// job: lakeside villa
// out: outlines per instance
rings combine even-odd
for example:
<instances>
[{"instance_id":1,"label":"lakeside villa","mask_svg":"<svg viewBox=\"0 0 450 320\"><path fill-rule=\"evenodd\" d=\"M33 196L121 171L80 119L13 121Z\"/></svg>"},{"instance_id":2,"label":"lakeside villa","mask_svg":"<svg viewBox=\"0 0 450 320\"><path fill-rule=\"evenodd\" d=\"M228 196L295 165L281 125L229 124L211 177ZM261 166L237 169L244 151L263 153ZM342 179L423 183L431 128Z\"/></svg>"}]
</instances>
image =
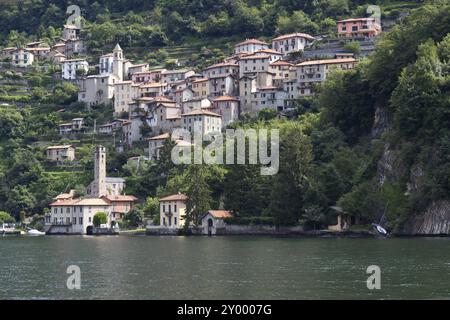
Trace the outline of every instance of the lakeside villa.
<instances>
[{"instance_id":1,"label":"lakeside villa","mask_svg":"<svg viewBox=\"0 0 450 320\"><path fill-rule=\"evenodd\" d=\"M133 207L137 199L133 195L122 195L125 184L124 179L120 178L106 177L106 148L102 146L97 146L95 152L94 179L86 189L86 197L77 198L73 189L68 193L64 193L57 196L54 202L50 204L51 210L45 217L45 231L49 234L91 234L94 228L93 219L96 213L103 212L107 214L107 222L105 228L109 229L116 227L118 222L122 219L124 214L128 213Z\"/></svg>"}]
</instances>

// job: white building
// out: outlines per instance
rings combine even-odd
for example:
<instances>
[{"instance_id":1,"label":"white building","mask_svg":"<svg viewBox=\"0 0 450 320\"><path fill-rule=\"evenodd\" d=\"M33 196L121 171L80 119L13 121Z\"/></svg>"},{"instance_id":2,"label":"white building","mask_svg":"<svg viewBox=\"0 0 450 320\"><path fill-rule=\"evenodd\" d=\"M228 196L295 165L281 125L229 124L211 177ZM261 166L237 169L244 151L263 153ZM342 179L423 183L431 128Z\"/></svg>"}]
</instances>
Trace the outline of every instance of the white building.
<instances>
[{"instance_id":1,"label":"white building","mask_svg":"<svg viewBox=\"0 0 450 320\"><path fill-rule=\"evenodd\" d=\"M79 84L78 101L84 102L90 106L101 104L106 104L110 103L114 96L114 87L115 83L120 81L116 75L91 75L81 80Z\"/></svg>"},{"instance_id":2,"label":"white building","mask_svg":"<svg viewBox=\"0 0 450 320\"><path fill-rule=\"evenodd\" d=\"M239 71L239 65L236 63L229 63L223 62L225 63L220 63L212 65L206 68L203 72L204 76L208 78L214 77L221 76L221 77L229 75L238 75Z\"/></svg>"},{"instance_id":3,"label":"white building","mask_svg":"<svg viewBox=\"0 0 450 320\"><path fill-rule=\"evenodd\" d=\"M314 37L308 34L302 33L294 33L280 36L272 40L272 48L277 51L282 53L282 54L286 55L292 52L298 51L302 51L314 41Z\"/></svg>"},{"instance_id":4,"label":"white building","mask_svg":"<svg viewBox=\"0 0 450 320\"><path fill-rule=\"evenodd\" d=\"M75 40L79 39L81 29L77 26L72 24L68 25L64 25L63 34L63 39L66 40Z\"/></svg>"},{"instance_id":5,"label":"white building","mask_svg":"<svg viewBox=\"0 0 450 320\"><path fill-rule=\"evenodd\" d=\"M297 89L301 96L305 96L312 95L314 91L314 84L320 84L325 81L328 75L332 70L337 69L348 70L354 68L357 62L357 60L353 58L347 58L345 59L331 59L319 60L307 61L300 63L296 65L296 71Z\"/></svg>"},{"instance_id":6,"label":"white building","mask_svg":"<svg viewBox=\"0 0 450 320\"><path fill-rule=\"evenodd\" d=\"M225 219L233 217L232 211L222 210L209 210L201 219L201 227L203 235L214 235L219 234L224 231L226 226Z\"/></svg>"},{"instance_id":7,"label":"white building","mask_svg":"<svg viewBox=\"0 0 450 320\"><path fill-rule=\"evenodd\" d=\"M211 76L208 81L209 87L209 97L215 97L225 95L235 95L237 90L237 86L235 78L235 75L227 74L229 75L223 75Z\"/></svg>"},{"instance_id":8,"label":"white building","mask_svg":"<svg viewBox=\"0 0 450 320\"><path fill-rule=\"evenodd\" d=\"M100 75L105 75L112 74L113 72L113 67L114 57L112 53L110 53L100 57L99 66L99 71Z\"/></svg>"},{"instance_id":9,"label":"white building","mask_svg":"<svg viewBox=\"0 0 450 320\"><path fill-rule=\"evenodd\" d=\"M32 65L34 61L34 56L32 53L25 49L17 49L10 52L11 64L16 67L27 67Z\"/></svg>"},{"instance_id":10,"label":"white building","mask_svg":"<svg viewBox=\"0 0 450 320\"><path fill-rule=\"evenodd\" d=\"M196 73L192 70L182 69L178 70L165 70L161 72L161 82L163 83L170 84L174 82L176 82L180 80L184 80Z\"/></svg>"},{"instance_id":11,"label":"white building","mask_svg":"<svg viewBox=\"0 0 450 320\"><path fill-rule=\"evenodd\" d=\"M68 59L63 61L61 65L62 69L62 79L69 80L75 80L81 77L77 74L77 70L80 70L81 72L86 74L88 71L89 65L86 59Z\"/></svg>"},{"instance_id":12,"label":"white building","mask_svg":"<svg viewBox=\"0 0 450 320\"><path fill-rule=\"evenodd\" d=\"M207 109L211 107L211 100L210 100L206 98L194 98L183 102L181 106L182 106L182 112L184 113L188 113L195 110Z\"/></svg>"},{"instance_id":13,"label":"white building","mask_svg":"<svg viewBox=\"0 0 450 320\"><path fill-rule=\"evenodd\" d=\"M269 56L270 63L280 60L283 58L283 54L275 50L271 49L264 49L266 50L261 50L254 52L254 55L267 56Z\"/></svg>"},{"instance_id":14,"label":"white building","mask_svg":"<svg viewBox=\"0 0 450 320\"><path fill-rule=\"evenodd\" d=\"M129 112L129 104L133 102L133 100L139 98L139 83L134 83L131 81L119 81L114 84L114 114L117 115L124 112Z\"/></svg>"},{"instance_id":15,"label":"white building","mask_svg":"<svg viewBox=\"0 0 450 320\"><path fill-rule=\"evenodd\" d=\"M269 55L249 55L241 58L238 63L239 65L239 78L243 77L244 75L253 74L260 72L265 72L269 71L269 66L271 62Z\"/></svg>"},{"instance_id":16,"label":"white building","mask_svg":"<svg viewBox=\"0 0 450 320\"><path fill-rule=\"evenodd\" d=\"M218 114L222 116L222 126L224 127L233 122L238 120L240 114L239 105L239 98L234 96L220 96L213 100L213 104L209 110L214 113Z\"/></svg>"},{"instance_id":17,"label":"white building","mask_svg":"<svg viewBox=\"0 0 450 320\"><path fill-rule=\"evenodd\" d=\"M218 114L209 111L203 110L196 110L191 112L187 113L181 115L181 120L183 129L188 131L191 133L201 133L202 135L206 135L213 132L220 132L222 127L222 116Z\"/></svg>"},{"instance_id":18,"label":"white building","mask_svg":"<svg viewBox=\"0 0 450 320\"><path fill-rule=\"evenodd\" d=\"M235 45L235 52L236 54L245 53L254 53L255 51L269 49L269 45L265 42L255 39L248 39Z\"/></svg>"},{"instance_id":19,"label":"white building","mask_svg":"<svg viewBox=\"0 0 450 320\"><path fill-rule=\"evenodd\" d=\"M159 152L160 148L164 145L164 141L169 138L170 138L170 134L169 133L165 133L154 137L148 138L147 139L148 143L149 155L149 159L154 160L159 160L160 155Z\"/></svg>"}]
</instances>

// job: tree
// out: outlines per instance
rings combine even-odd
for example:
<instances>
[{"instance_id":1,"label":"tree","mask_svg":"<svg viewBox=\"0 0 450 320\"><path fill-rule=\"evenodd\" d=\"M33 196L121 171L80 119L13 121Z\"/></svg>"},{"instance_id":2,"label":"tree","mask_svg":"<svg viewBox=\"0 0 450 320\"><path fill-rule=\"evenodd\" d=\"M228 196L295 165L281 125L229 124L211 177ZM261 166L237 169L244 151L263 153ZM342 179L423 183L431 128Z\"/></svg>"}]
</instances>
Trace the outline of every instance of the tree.
<instances>
[{"instance_id":1,"label":"tree","mask_svg":"<svg viewBox=\"0 0 450 320\"><path fill-rule=\"evenodd\" d=\"M146 201L143 208L144 214L145 216L152 217L157 216L159 213L159 199L156 197L147 197Z\"/></svg>"},{"instance_id":2,"label":"tree","mask_svg":"<svg viewBox=\"0 0 450 320\"><path fill-rule=\"evenodd\" d=\"M275 177L275 179L270 197L269 211L274 218L277 225L293 225L297 224L305 206L304 197L309 187L309 179L312 157L312 147L309 139L302 131L301 126L297 123L287 123L280 128L280 159L279 172Z\"/></svg>"},{"instance_id":3,"label":"tree","mask_svg":"<svg viewBox=\"0 0 450 320\"><path fill-rule=\"evenodd\" d=\"M352 42L347 42L344 46L344 50L348 51L356 55L359 55L361 52L361 48L360 43L355 41L350 41Z\"/></svg>"},{"instance_id":4,"label":"tree","mask_svg":"<svg viewBox=\"0 0 450 320\"><path fill-rule=\"evenodd\" d=\"M93 222L94 226L98 227L103 224L106 224L108 220L108 217L106 213L104 212L98 212L94 215L93 220Z\"/></svg>"},{"instance_id":5,"label":"tree","mask_svg":"<svg viewBox=\"0 0 450 320\"><path fill-rule=\"evenodd\" d=\"M15 222L15 220L9 213L2 211L0 211L0 224L6 223L10 223Z\"/></svg>"},{"instance_id":6,"label":"tree","mask_svg":"<svg viewBox=\"0 0 450 320\"><path fill-rule=\"evenodd\" d=\"M207 169L205 165L199 165L193 164L188 167L185 184L188 186L186 193L188 199L186 203L186 211L185 228L189 228L192 223L195 229L199 225L201 216L211 209L211 203L212 201L210 188L207 182Z\"/></svg>"},{"instance_id":7,"label":"tree","mask_svg":"<svg viewBox=\"0 0 450 320\"><path fill-rule=\"evenodd\" d=\"M142 208L138 205L137 205L133 207L134 208L124 215L123 220L129 227L138 227L143 224L144 219L143 218L143 213Z\"/></svg>"},{"instance_id":8,"label":"tree","mask_svg":"<svg viewBox=\"0 0 450 320\"><path fill-rule=\"evenodd\" d=\"M277 116L277 112L275 109L269 108L264 108L260 110L258 114L258 118L264 121L268 121L276 118Z\"/></svg>"},{"instance_id":9,"label":"tree","mask_svg":"<svg viewBox=\"0 0 450 320\"><path fill-rule=\"evenodd\" d=\"M314 34L319 30L319 26L314 22L302 11L294 11L291 16L283 15L279 16L277 24L277 32L282 34L285 33L302 32Z\"/></svg>"}]
</instances>

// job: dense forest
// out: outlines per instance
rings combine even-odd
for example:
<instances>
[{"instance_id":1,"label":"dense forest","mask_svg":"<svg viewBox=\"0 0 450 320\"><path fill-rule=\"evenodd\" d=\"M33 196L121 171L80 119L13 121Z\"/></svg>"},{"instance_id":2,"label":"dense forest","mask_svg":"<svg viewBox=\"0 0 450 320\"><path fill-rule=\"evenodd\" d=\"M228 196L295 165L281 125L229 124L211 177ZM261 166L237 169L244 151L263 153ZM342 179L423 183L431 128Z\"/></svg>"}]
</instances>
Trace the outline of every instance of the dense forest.
<instances>
[{"instance_id":1,"label":"dense forest","mask_svg":"<svg viewBox=\"0 0 450 320\"><path fill-rule=\"evenodd\" d=\"M136 195L142 200L130 219L140 221L143 215L155 214L155 197L180 191L186 192L197 205L193 217L204 209L222 207L236 211L235 223L271 223L279 225L303 224L310 229L333 223L336 213L330 207L338 205L365 224L378 220L386 210L386 227L398 231L410 219L423 213L433 203L450 200L450 5L447 1L435 0L420 6L380 39L373 54L361 61L356 69L335 72L320 89L318 95L312 98L298 100L293 120L279 120L274 111L266 110L255 119L245 117L232 127L251 128L280 128L280 172L273 176L261 176L257 165L175 166L170 159L170 142L162 149L161 162L156 165L149 163L136 168L125 163L128 157L141 154L139 148L120 153L109 150L108 172L126 177L127 193ZM42 214L53 195L84 184L91 178L91 147L81 147L80 156L84 170L82 174L68 172L63 179L54 180L46 170L42 149L33 145L39 138L52 132L55 123L83 111L89 122L102 116L106 109L84 111L76 101L74 88L67 87L45 92L45 77L34 74L38 89L29 106L14 111L0 112L0 209L18 216L23 212L27 214ZM245 32L252 36L277 33L281 16L299 10L321 29L320 22L329 17L334 18L346 15L366 1L309 1L160 1L127 1L97 1L84 16L98 27L124 12L142 12L128 17L147 17L133 22L144 28L158 28L171 41L193 32L200 36L205 30L205 23L224 16L231 20L238 14L250 14L253 19L238 19L245 24L261 17L261 22L255 30L247 25L233 26L233 33L244 36ZM18 10L29 17L31 8L44 11L45 19L36 14L26 22L0 19L1 23L8 23L3 41L10 39L12 29L27 33L34 29L48 30L50 13L63 22L65 1L58 2L53 6L44 5L45 1L26 1L25 5L0 13L17 17ZM168 15L179 17L184 26L174 29L177 24L166 25ZM157 23L152 17L158 12L166 18ZM264 23L272 11L274 24ZM65 105L66 114L55 112ZM269 25L276 29L264 30ZM336 10L331 4L339 4Z\"/></svg>"}]
</instances>

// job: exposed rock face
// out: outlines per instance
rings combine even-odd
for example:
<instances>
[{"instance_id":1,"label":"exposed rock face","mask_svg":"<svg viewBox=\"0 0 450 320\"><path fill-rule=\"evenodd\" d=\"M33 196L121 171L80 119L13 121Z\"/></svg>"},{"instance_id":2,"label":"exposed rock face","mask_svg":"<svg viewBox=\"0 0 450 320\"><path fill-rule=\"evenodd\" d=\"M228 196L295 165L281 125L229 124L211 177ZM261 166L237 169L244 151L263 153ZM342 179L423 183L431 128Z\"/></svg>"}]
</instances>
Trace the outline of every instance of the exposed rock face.
<instances>
[{"instance_id":1,"label":"exposed rock face","mask_svg":"<svg viewBox=\"0 0 450 320\"><path fill-rule=\"evenodd\" d=\"M383 154L377 165L377 172L378 182L381 187L386 181L393 182L397 182L405 173L405 169L402 164L400 159L397 154L395 150L390 149L390 145L386 143Z\"/></svg>"},{"instance_id":2,"label":"exposed rock face","mask_svg":"<svg viewBox=\"0 0 450 320\"><path fill-rule=\"evenodd\" d=\"M384 132L388 131L391 127L391 121L389 112L387 107L378 105L375 110L374 121L371 134L373 138L378 137L380 137Z\"/></svg>"},{"instance_id":3,"label":"exposed rock face","mask_svg":"<svg viewBox=\"0 0 450 320\"><path fill-rule=\"evenodd\" d=\"M403 234L414 235L450 235L450 201L448 200L434 201L424 212L413 217L404 225L403 230L399 233Z\"/></svg>"}]
</instances>

